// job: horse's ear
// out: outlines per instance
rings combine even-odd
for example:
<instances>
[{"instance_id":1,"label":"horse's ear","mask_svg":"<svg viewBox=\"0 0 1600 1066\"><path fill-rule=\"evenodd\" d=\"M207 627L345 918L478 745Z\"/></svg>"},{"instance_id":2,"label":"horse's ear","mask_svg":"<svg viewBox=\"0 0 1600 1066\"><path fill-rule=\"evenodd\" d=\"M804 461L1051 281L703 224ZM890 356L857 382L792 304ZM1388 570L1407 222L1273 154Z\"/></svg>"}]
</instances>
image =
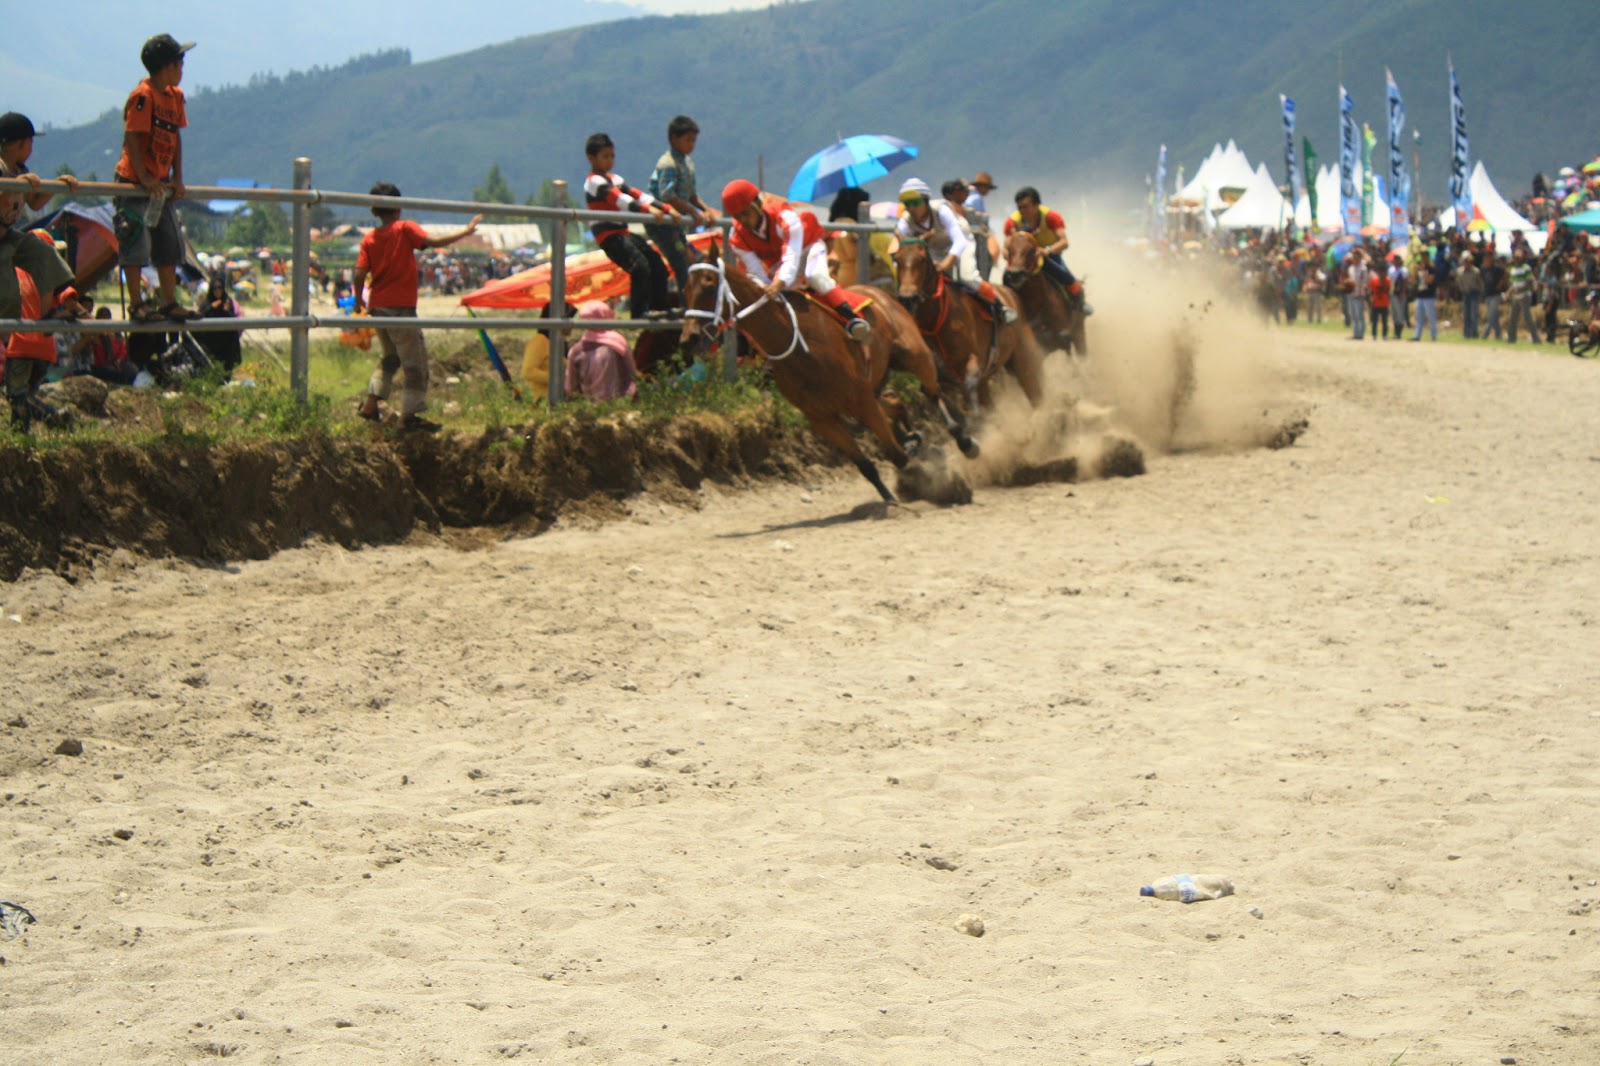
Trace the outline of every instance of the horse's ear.
<instances>
[{"instance_id":1,"label":"horse's ear","mask_svg":"<svg viewBox=\"0 0 1600 1066\"><path fill-rule=\"evenodd\" d=\"M720 259L719 250L723 241L728 235L724 232L709 243L708 263L712 265L717 265Z\"/></svg>"}]
</instances>

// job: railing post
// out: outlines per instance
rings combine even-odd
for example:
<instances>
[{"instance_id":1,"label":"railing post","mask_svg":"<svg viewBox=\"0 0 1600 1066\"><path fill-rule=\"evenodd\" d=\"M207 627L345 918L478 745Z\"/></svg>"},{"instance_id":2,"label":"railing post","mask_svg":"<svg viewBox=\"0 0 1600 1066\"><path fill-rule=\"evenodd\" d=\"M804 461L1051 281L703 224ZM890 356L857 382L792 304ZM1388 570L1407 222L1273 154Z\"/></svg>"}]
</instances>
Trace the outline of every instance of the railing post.
<instances>
[{"instance_id":1,"label":"railing post","mask_svg":"<svg viewBox=\"0 0 1600 1066\"><path fill-rule=\"evenodd\" d=\"M731 384L737 382L739 346L742 342L738 330L735 326L728 329L723 344L723 377L725 382ZM733 250L731 245L732 219L724 219L721 231L722 246L721 257L727 269L732 269L733 264L729 262L733 256Z\"/></svg>"},{"instance_id":2,"label":"railing post","mask_svg":"<svg viewBox=\"0 0 1600 1066\"><path fill-rule=\"evenodd\" d=\"M309 314L310 204L297 200L292 209L293 262L291 269L291 314L297 319L305 319ZM303 409L308 405L309 369L309 328L303 324L291 328L291 387L298 405ZM311 159L303 157L293 160L293 188L298 191L310 190L311 186Z\"/></svg>"},{"instance_id":3,"label":"railing post","mask_svg":"<svg viewBox=\"0 0 1600 1066\"><path fill-rule=\"evenodd\" d=\"M551 254L550 311L552 318L566 319L565 259L567 218L557 217L551 228ZM549 332L549 367L548 402L552 409L564 401L565 330L553 327ZM569 207L566 181L558 179L552 182L557 206Z\"/></svg>"},{"instance_id":4,"label":"railing post","mask_svg":"<svg viewBox=\"0 0 1600 1066\"><path fill-rule=\"evenodd\" d=\"M873 272L871 241L872 233L867 231L859 231L855 234L856 244L856 284L871 284ZM856 222L870 222L870 206L864 203L856 206Z\"/></svg>"}]
</instances>

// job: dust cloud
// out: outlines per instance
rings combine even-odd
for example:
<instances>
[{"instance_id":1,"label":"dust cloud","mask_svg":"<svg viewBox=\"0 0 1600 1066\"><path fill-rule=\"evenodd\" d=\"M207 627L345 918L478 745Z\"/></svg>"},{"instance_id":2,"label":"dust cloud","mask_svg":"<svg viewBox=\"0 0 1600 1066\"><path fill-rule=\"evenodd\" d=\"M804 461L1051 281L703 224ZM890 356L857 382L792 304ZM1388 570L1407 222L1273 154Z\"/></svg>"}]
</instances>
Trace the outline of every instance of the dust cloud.
<instances>
[{"instance_id":1,"label":"dust cloud","mask_svg":"<svg viewBox=\"0 0 1600 1066\"><path fill-rule=\"evenodd\" d=\"M1142 474L1147 456L1187 452L1222 452L1280 445L1304 427L1284 409L1272 358L1273 335L1211 268L1163 261L1112 241L1075 241L1068 260L1082 279L1096 314L1089 319L1087 358L1055 350L1044 357L1046 391L1040 407L1032 407L1012 378L1000 374L994 408L979 417L974 435L982 454L970 461L945 451L929 458L904 485L910 496L942 500L940 486L963 479L974 486L1023 484ZM942 464L960 469L925 469Z\"/></svg>"}]
</instances>

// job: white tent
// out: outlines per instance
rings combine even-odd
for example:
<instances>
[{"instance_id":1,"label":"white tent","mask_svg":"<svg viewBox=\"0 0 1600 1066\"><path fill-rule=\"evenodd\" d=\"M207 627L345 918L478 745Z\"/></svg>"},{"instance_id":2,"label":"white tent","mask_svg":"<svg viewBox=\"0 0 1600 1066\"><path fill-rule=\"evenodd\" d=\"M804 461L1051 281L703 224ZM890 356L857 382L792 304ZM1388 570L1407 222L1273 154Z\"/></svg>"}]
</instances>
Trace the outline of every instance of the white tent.
<instances>
[{"instance_id":1,"label":"white tent","mask_svg":"<svg viewBox=\"0 0 1600 1066\"><path fill-rule=\"evenodd\" d=\"M1249 184L1236 202L1217 218L1218 226L1225 229L1266 228L1278 228L1287 222L1291 214L1287 201L1280 193L1265 164L1261 164L1253 174Z\"/></svg>"},{"instance_id":2,"label":"white tent","mask_svg":"<svg viewBox=\"0 0 1600 1066\"><path fill-rule=\"evenodd\" d=\"M1202 204L1207 211L1220 211L1230 206L1220 193L1224 189L1246 189L1253 179L1253 171L1243 152L1231 139L1225 147L1215 146L1192 178L1176 195L1179 199Z\"/></svg>"},{"instance_id":3,"label":"white tent","mask_svg":"<svg viewBox=\"0 0 1600 1066\"><path fill-rule=\"evenodd\" d=\"M1473 169L1469 181L1474 217L1481 217L1493 228L1497 250L1509 252L1511 232L1521 229L1532 243L1535 234L1544 235L1539 227L1516 212L1498 192L1480 159ZM1437 222L1442 229L1450 229L1456 225L1455 209L1451 207L1441 214Z\"/></svg>"}]
</instances>

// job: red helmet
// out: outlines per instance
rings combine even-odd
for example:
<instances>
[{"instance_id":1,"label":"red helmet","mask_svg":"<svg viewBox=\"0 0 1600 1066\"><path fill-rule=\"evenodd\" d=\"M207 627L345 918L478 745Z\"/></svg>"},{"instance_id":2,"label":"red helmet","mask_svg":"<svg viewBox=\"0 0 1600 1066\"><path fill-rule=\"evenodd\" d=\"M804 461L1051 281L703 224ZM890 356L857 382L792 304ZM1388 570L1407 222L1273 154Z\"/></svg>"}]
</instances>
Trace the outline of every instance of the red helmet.
<instances>
[{"instance_id":1,"label":"red helmet","mask_svg":"<svg viewBox=\"0 0 1600 1066\"><path fill-rule=\"evenodd\" d=\"M760 191L754 183L744 179L736 179L725 186L721 196L724 212L729 215L736 215L759 200Z\"/></svg>"}]
</instances>

